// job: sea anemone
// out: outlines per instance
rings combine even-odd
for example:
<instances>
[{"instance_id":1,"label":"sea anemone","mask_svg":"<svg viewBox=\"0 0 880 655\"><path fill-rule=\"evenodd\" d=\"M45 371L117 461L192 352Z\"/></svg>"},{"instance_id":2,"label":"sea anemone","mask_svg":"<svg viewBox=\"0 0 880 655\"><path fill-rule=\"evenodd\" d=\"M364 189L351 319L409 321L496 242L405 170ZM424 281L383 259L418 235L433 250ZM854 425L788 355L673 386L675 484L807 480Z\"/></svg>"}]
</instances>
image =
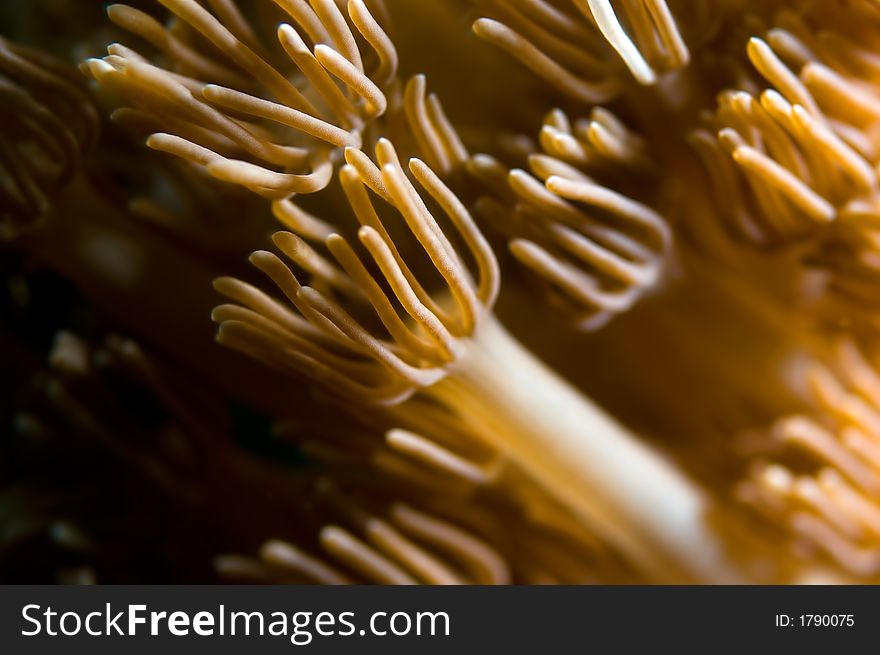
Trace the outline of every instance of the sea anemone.
<instances>
[{"instance_id":1,"label":"sea anemone","mask_svg":"<svg viewBox=\"0 0 880 655\"><path fill-rule=\"evenodd\" d=\"M1 348L24 386L0 405L16 427L5 449L1 509L12 527L0 533L4 579L18 567L39 579L354 583L874 582L880 571L876 282L880 279L877 3L632 0L467 0L416 3L399 0L162 0L107 7L108 21L63 3L30 3L0 46L0 171ZM154 555L124 545L142 542L145 524L119 517L118 505L83 489L86 469L101 490L124 489L133 512L175 526Z\"/></svg>"}]
</instances>

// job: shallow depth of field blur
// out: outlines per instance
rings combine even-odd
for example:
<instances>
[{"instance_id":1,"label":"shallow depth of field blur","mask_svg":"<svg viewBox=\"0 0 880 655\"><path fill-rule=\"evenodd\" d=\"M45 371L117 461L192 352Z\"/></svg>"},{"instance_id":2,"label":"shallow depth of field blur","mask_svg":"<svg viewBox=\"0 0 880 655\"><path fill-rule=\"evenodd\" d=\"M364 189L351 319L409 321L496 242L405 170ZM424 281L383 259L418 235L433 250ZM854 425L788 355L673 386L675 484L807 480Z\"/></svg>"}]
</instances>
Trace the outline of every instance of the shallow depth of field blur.
<instances>
[{"instance_id":1,"label":"shallow depth of field blur","mask_svg":"<svg viewBox=\"0 0 880 655\"><path fill-rule=\"evenodd\" d=\"M130 8L83 0L4 0L0 5L0 577L3 583L435 583L878 582L880 563L880 2L862 0L130 0Z\"/></svg>"}]
</instances>

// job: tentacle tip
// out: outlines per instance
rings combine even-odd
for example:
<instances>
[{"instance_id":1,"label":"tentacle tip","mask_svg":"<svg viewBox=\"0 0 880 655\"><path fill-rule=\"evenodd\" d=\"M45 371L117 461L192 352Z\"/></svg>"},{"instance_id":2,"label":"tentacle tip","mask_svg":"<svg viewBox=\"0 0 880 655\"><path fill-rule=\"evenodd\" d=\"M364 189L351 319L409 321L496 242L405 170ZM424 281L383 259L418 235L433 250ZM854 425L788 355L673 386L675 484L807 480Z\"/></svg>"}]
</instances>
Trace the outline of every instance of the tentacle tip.
<instances>
[{"instance_id":1,"label":"tentacle tip","mask_svg":"<svg viewBox=\"0 0 880 655\"><path fill-rule=\"evenodd\" d=\"M550 191L555 193L562 189L565 184L566 180L558 175L550 175L545 181L545 187Z\"/></svg>"},{"instance_id":2,"label":"tentacle tip","mask_svg":"<svg viewBox=\"0 0 880 655\"><path fill-rule=\"evenodd\" d=\"M365 242L369 240L372 240L378 237L378 233L373 227L367 226L363 226L358 229L357 234L358 237L361 242Z\"/></svg>"},{"instance_id":3,"label":"tentacle tip","mask_svg":"<svg viewBox=\"0 0 880 655\"><path fill-rule=\"evenodd\" d=\"M297 297L308 302L310 302L323 296L318 290L311 286L307 285L303 285L298 289L296 293Z\"/></svg>"},{"instance_id":4,"label":"tentacle tip","mask_svg":"<svg viewBox=\"0 0 880 655\"><path fill-rule=\"evenodd\" d=\"M340 168L339 173L340 180L344 183L349 182L358 182L361 180L360 175L356 168L351 163L347 163ZM345 149L348 150L355 150L353 149Z\"/></svg>"},{"instance_id":5,"label":"tentacle tip","mask_svg":"<svg viewBox=\"0 0 880 655\"><path fill-rule=\"evenodd\" d=\"M319 43L314 46L314 54L316 58L320 59L323 57L331 56L334 54L339 54L335 49L328 45L323 43Z\"/></svg>"},{"instance_id":6,"label":"tentacle tip","mask_svg":"<svg viewBox=\"0 0 880 655\"><path fill-rule=\"evenodd\" d=\"M513 238L508 243L508 249L511 253L513 255L518 258L531 251L536 245L530 240L519 238Z\"/></svg>"},{"instance_id":7,"label":"tentacle tip","mask_svg":"<svg viewBox=\"0 0 880 655\"><path fill-rule=\"evenodd\" d=\"M223 293L223 290L229 286L234 280L233 278L226 276L221 276L212 280L212 286L217 292Z\"/></svg>"},{"instance_id":8,"label":"tentacle tip","mask_svg":"<svg viewBox=\"0 0 880 655\"><path fill-rule=\"evenodd\" d=\"M508 173L508 178L512 181L520 181L529 179L531 177L528 172L520 168L513 168Z\"/></svg>"},{"instance_id":9,"label":"tentacle tip","mask_svg":"<svg viewBox=\"0 0 880 655\"><path fill-rule=\"evenodd\" d=\"M171 136L165 133L158 132L149 135L145 141L145 145L149 148L155 150L164 150L166 147Z\"/></svg>"},{"instance_id":10,"label":"tentacle tip","mask_svg":"<svg viewBox=\"0 0 880 655\"><path fill-rule=\"evenodd\" d=\"M479 36L484 36L494 28L499 25L498 21L485 17L481 17L473 22L471 28L474 33Z\"/></svg>"},{"instance_id":11,"label":"tentacle tip","mask_svg":"<svg viewBox=\"0 0 880 655\"><path fill-rule=\"evenodd\" d=\"M271 252L264 250L258 250L251 253L248 257L248 261L252 264L256 266L266 261L270 258L274 258L274 256Z\"/></svg>"}]
</instances>

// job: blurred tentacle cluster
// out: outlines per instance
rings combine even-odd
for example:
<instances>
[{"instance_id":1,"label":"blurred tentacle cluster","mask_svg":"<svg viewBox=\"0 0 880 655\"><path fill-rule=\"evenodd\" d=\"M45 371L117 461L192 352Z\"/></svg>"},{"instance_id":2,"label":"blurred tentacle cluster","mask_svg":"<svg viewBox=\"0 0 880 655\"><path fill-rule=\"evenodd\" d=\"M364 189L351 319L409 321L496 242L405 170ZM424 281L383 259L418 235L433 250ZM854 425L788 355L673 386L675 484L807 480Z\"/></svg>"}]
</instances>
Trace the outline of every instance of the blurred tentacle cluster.
<instances>
[{"instance_id":1,"label":"blurred tentacle cluster","mask_svg":"<svg viewBox=\"0 0 880 655\"><path fill-rule=\"evenodd\" d=\"M481 465L437 442L449 442L454 431L434 430L435 440L408 430L393 428L383 437L326 432L318 442L312 433L284 423L276 429L287 439L295 439L317 463L320 470L314 485L314 501L309 522L316 533L299 544L273 538L260 546L258 558L239 555L222 555L215 564L222 575L237 579L268 581L302 580L330 584L345 584L357 581L380 583L482 584L620 581L632 579L633 572L589 532L575 527L569 514L495 459ZM459 451L474 450L473 437L459 430ZM350 474L370 468L376 479Z\"/></svg>"},{"instance_id":2,"label":"blurred tentacle cluster","mask_svg":"<svg viewBox=\"0 0 880 655\"><path fill-rule=\"evenodd\" d=\"M99 121L97 112L82 87L81 81L72 70L43 52L0 38L0 92L3 98L2 123L0 134L0 173L2 177L2 211L0 227L7 234L46 213L52 191L64 185L80 169L82 156L96 143Z\"/></svg>"},{"instance_id":3,"label":"blurred tentacle cluster","mask_svg":"<svg viewBox=\"0 0 880 655\"><path fill-rule=\"evenodd\" d=\"M880 488L880 394L880 378L874 357L869 357L851 340L843 339L836 344L828 362L811 361L804 364L810 413L787 416L777 420L768 432L757 439L752 434L748 439L758 458L752 469L751 477L737 489L741 497L760 511L790 529L792 554L803 559L829 557L853 576L875 579L880 571L880 553L877 543L880 513L876 498Z\"/></svg>"},{"instance_id":4,"label":"blurred tentacle cluster","mask_svg":"<svg viewBox=\"0 0 880 655\"><path fill-rule=\"evenodd\" d=\"M648 85L656 82L659 74L685 66L690 58L690 53L671 9L665 0L653 1L612 2L608 0L574 0L562 3L526 0L513 2L473 0L479 11L487 15L474 22L473 29L477 35L505 51L563 93L585 103L604 103L622 91L622 86L615 61L608 51L613 50L637 83ZM698 2L692 12L698 21L707 14L706 3Z\"/></svg>"},{"instance_id":5,"label":"blurred tentacle cluster","mask_svg":"<svg viewBox=\"0 0 880 655\"><path fill-rule=\"evenodd\" d=\"M873 1L475 0L412 3L407 0L132 0L86 28L72 5L30 3L14 33L0 39L0 230L0 352L10 363L10 379L31 381L0 401L14 428L3 443L0 548L0 576L89 581L224 580L326 583L529 583L874 581L880 572L880 376L877 365L879 253L880 11ZM125 549L152 523L172 526L153 555ZM78 32L57 39L34 27L50 16Z\"/></svg>"}]
</instances>

